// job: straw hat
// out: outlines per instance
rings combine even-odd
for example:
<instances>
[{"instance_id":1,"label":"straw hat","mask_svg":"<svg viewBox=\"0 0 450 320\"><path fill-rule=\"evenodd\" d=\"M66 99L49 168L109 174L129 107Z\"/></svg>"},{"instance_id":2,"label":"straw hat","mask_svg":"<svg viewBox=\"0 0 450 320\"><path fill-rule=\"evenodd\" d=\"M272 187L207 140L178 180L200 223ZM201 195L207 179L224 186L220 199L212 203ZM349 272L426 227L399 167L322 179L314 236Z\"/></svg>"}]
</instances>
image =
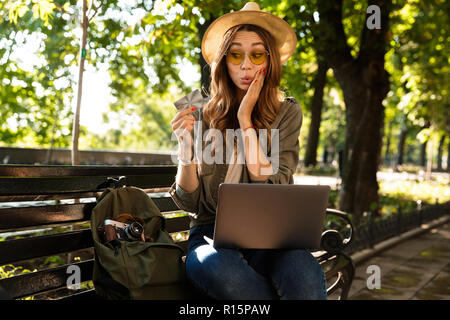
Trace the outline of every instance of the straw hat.
<instances>
[{"instance_id":1,"label":"straw hat","mask_svg":"<svg viewBox=\"0 0 450 320\"><path fill-rule=\"evenodd\" d=\"M282 19L268 12L261 11L257 3L253 2L247 2L243 8L239 11L228 13L218 18L209 26L204 35L202 41L202 55L209 65L214 59L216 51L219 47L227 30L234 26L242 24L250 24L260 26L269 32L274 38L280 53L281 63L285 63L293 53L296 47L297 39L295 32L289 24Z\"/></svg>"}]
</instances>

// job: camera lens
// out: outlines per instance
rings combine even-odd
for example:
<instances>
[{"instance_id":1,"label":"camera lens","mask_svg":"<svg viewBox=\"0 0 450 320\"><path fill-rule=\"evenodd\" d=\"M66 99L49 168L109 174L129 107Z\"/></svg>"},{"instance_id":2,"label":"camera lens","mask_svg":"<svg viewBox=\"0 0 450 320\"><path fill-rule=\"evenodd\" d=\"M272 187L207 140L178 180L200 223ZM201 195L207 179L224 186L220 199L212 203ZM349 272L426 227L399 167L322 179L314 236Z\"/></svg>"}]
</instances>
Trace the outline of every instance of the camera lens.
<instances>
[{"instance_id":1,"label":"camera lens","mask_svg":"<svg viewBox=\"0 0 450 320\"><path fill-rule=\"evenodd\" d=\"M127 236L130 240L140 240L141 238L141 234L142 234L144 230L141 224L137 222L134 222L125 228L125 232Z\"/></svg>"}]
</instances>

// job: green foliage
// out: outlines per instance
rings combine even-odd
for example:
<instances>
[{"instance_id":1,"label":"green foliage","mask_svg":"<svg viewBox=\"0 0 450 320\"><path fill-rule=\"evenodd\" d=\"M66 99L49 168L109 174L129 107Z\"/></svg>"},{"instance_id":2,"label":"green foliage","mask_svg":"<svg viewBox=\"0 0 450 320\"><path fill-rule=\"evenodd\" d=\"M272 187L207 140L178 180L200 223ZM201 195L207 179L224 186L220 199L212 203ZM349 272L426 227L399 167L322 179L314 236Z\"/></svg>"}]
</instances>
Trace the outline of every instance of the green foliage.
<instances>
[{"instance_id":1,"label":"green foliage","mask_svg":"<svg viewBox=\"0 0 450 320\"><path fill-rule=\"evenodd\" d=\"M313 36L312 31L313 21L312 16L314 12L314 5L307 5L307 1L300 2L296 1L264 1L260 6L266 10L285 19L293 28L296 33L298 41L298 45L291 58L283 66L283 72L281 82L281 88L287 96L292 96L296 98L303 109L304 113L309 111L312 97L314 92L314 88L312 84L317 67L315 49L313 46ZM301 129L305 132L308 130Z\"/></svg>"},{"instance_id":2,"label":"green foliage","mask_svg":"<svg viewBox=\"0 0 450 320\"><path fill-rule=\"evenodd\" d=\"M0 38L4 39L0 43L0 78L3 84L0 88L0 145L45 146L52 144L59 147L68 146L71 122L66 121L71 115L68 98L72 92L73 80L68 77L70 73L69 67L74 62L69 58L77 53L73 46L74 37L63 33L63 26L68 25L66 20L60 12L53 15L51 25L47 23L49 18L47 5L44 1L34 3L33 10L46 20L34 20L32 11L25 10L24 4L31 5L30 2L20 1L0 3L0 12L5 12L8 8L12 10L16 7L17 12L0 18ZM18 49L25 47L30 50L25 58L17 55ZM14 21L18 16L17 23L13 24L9 19ZM41 43L38 48L32 46ZM43 5L39 10L36 5Z\"/></svg>"},{"instance_id":3,"label":"green foliage","mask_svg":"<svg viewBox=\"0 0 450 320\"><path fill-rule=\"evenodd\" d=\"M392 16L392 32L393 36L389 43L391 48L386 57L387 61L386 67L391 76L391 90L386 101L386 132L395 142L401 128L407 130L407 136L406 145L417 146L417 149L409 149L410 160L417 161L419 157L418 146L429 139L436 141L441 135L450 133L450 104L448 98L449 50L447 45L448 41L448 28L441 28L442 25L449 25L448 16L449 4L445 1L416 1L399 4ZM396 143L391 143L389 153L394 154L398 153ZM437 148L437 141L433 144Z\"/></svg>"},{"instance_id":4,"label":"green foliage","mask_svg":"<svg viewBox=\"0 0 450 320\"><path fill-rule=\"evenodd\" d=\"M127 100L128 108L122 108L114 104L111 107L112 110L105 116L104 122L114 124L115 129L111 129L104 135L99 135L88 133L80 139L80 146L86 149L93 146L100 149L137 150L176 150L177 142L171 140L172 132L170 121L175 115L177 111L173 104L181 96L181 92L176 95L168 93L161 95L155 95L136 94L129 96Z\"/></svg>"},{"instance_id":5,"label":"green foliage","mask_svg":"<svg viewBox=\"0 0 450 320\"><path fill-rule=\"evenodd\" d=\"M423 170L421 172L411 171L411 175L403 173L406 178L379 182L380 190L380 214L388 216L397 213L399 206L404 213L416 209L419 201L424 205L432 205L436 203L444 203L450 201L450 187L448 175L444 174L435 174L431 180L424 180L422 176ZM331 190L330 193L328 208L338 208L339 190ZM318 174L316 171L314 174Z\"/></svg>"},{"instance_id":6,"label":"green foliage","mask_svg":"<svg viewBox=\"0 0 450 320\"><path fill-rule=\"evenodd\" d=\"M328 165L321 165L319 164L313 167L306 167L302 169L302 172L307 175L322 176L336 176L337 173L338 175L338 171L336 167Z\"/></svg>"},{"instance_id":7,"label":"green foliage","mask_svg":"<svg viewBox=\"0 0 450 320\"><path fill-rule=\"evenodd\" d=\"M91 0L89 16L99 7L89 25L87 58L89 67L108 69L113 102L104 117L110 127L109 131L101 135L88 132L87 127L81 130L80 145L82 149L113 149L128 150L173 149L174 145L170 140L171 129L168 124L175 111L171 103L193 89L181 79L180 72L188 65L199 66L201 38L198 29L210 19L241 8L247 1L201 1L197 0L177 1L139 1ZM3 84L0 88L0 146L69 147L73 120L72 105L77 80L73 70L77 63L79 43L78 27L80 10L78 1L56 0L34 1L13 0L0 3L0 77ZM448 74L449 70L448 28L440 27L448 25L449 1L414 1L396 0L391 16L390 49L386 57L386 68L391 76L391 90L385 102L385 144L390 137L389 154L396 155L399 131L404 125L408 131L406 142L409 160L417 160L419 139L434 139L449 132ZM281 88L289 96L294 96L303 108L304 120L300 138L301 146L305 146L309 123L311 99L314 91L314 79L321 48L314 40L318 18L317 0L283 1L263 0L259 4L262 8L283 18L293 26L298 38L298 46L291 59L284 65ZM333 153L341 149L344 142L345 110L341 90L329 70L324 98L324 107L318 155L326 149ZM342 22L353 57L357 56L368 1L344 1ZM20 48L37 42L39 47L32 50L36 58L24 63L14 53ZM423 127L429 121L431 128L423 132ZM81 112L90 112L85 106ZM89 100L82 103L88 107Z\"/></svg>"},{"instance_id":8,"label":"green foliage","mask_svg":"<svg viewBox=\"0 0 450 320\"><path fill-rule=\"evenodd\" d=\"M36 269L32 271L28 269L24 269L23 267L19 266L20 267L15 267L15 266L11 264L7 264L7 265L0 266L0 279L7 278L26 273L35 272L36 272Z\"/></svg>"},{"instance_id":9,"label":"green foliage","mask_svg":"<svg viewBox=\"0 0 450 320\"><path fill-rule=\"evenodd\" d=\"M326 149L328 150L331 156L336 155L335 159L337 162L337 152L344 149L345 137L345 104L343 99L341 90L339 90L335 78L328 74L328 79L327 81L328 85L325 90L324 99L324 109L322 113L322 117L320 131L320 146L317 153L320 154Z\"/></svg>"},{"instance_id":10,"label":"green foliage","mask_svg":"<svg viewBox=\"0 0 450 320\"><path fill-rule=\"evenodd\" d=\"M450 201L450 188L448 178L440 178L437 180L428 181L424 180L404 180L385 182L380 182L380 194L403 201L411 201L415 203L419 200L426 204L442 203Z\"/></svg>"},{"instance_id":11,"label":"green foliage","mask_svg":"<svg viewBox=\"0 0 450 320\"><path fill-rule=\"evenodd\" d=\"M47 267L53 267L62 266L66 264L64 260L58 255L54 256L50 256L45 259L44 264L47 265L49 266Z\"/></svg>"},{"instance_id":12,"label":"green foliage","mask_svg":"<svg viewBox=\"0 0 450 320\"><path fill-rule=\"evenodd\" d=\"M332 189L330 191L328 206L326 207L331 208L337 208L338 206L339 191L337 190Z\"/></svg>"}]
</instances>

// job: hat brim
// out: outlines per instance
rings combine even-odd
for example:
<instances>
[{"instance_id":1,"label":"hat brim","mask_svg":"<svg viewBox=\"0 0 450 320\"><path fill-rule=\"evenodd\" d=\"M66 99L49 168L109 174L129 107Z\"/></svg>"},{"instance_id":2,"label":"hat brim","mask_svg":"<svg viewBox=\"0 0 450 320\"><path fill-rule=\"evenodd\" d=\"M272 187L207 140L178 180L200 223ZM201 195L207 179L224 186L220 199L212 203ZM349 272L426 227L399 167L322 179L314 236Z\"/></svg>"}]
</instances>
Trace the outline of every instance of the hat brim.
<instances>
[{"instance_id":1,"label":"hat brim","mask_svg":"<svg viewBox=\"0 0 450 320\"><path fill-rule=\"evenodd\" d=\"M214 59L216 52L220 45L227 30L234 26L242 24L250 24L259 26L268 31L274 38L280 54L281 63L286 62L295 50L297 43L297 38L295 33L291 26L284 20L270 13L261 11L254 11L247 10L228 13L216 19L208 28L203 36L201 49L203 57L208 64L211 64Z\"/></svg>"}]
</instances>

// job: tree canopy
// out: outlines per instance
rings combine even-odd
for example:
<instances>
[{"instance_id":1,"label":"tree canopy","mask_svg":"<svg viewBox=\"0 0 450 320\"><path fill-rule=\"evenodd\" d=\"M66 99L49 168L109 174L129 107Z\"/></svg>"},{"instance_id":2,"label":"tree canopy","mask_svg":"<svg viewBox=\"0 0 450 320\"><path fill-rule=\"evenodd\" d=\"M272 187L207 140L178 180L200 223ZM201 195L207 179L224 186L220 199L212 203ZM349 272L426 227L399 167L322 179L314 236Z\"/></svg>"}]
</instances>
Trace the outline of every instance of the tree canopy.
<instances>
[{"instance_id":1,"label":"tree canopy","mask_svg":"<svg viewBox=\"0 0 450 320\"><path fill-rule=\"evenodd\" d=\"M108 70L111 101L103 121L117 124L104 134L90 132L86 126L81 126L80 143L82 149L122 149L144 151L154 149L169 150L175 147L171 134L170 120L177 112L171 103L195 88L208 87L208 68L201 56L201 38L207 27L218 16L242 8L246 1L102 0L87 0L89 21L86 50L81 53L81 0L7 0L0 3L0 146L57 147L70 147L74 113L73 106L77 85L77 68L80 55L85 55L89 68ZM292 57L283 67L281 90L298 100L303 109L304 120L300 138L301 158L305 157L308 136L316 135L312 157L316 159L327 150L335 160L339 151L344 151L345 162L370 163L360 158L352 160L350 151L360 147L359 154L398 162L403 150L407 150L406 160L418 162L425 143L431 148L440 148L442 157L444 144L450 145L449 66L448 30L450 3L443 0L339 1L303 0L259 1L260 7L281 17L291 24L297 34L298 46ZM382 8L381 30L368 30L366 23L371 14L366 10L371 4ZM376 122L366 141L380 141L379 145L365 150L366 138L358 131ZM373 117L359 122L366 106L357 100L376 99L369 114ZM182 72L191 72L195 83L185 83ZM376 160L372 166L369 180L376 184L373 174L379 164ZM89 103L83 99L82 112L89 113ZM359 175L349 169L343 175ZM83 86L93 86L97 84L86 82ZM319 121L315 120L314 112L320 115Z\"/></svg>"}]
</instances>

